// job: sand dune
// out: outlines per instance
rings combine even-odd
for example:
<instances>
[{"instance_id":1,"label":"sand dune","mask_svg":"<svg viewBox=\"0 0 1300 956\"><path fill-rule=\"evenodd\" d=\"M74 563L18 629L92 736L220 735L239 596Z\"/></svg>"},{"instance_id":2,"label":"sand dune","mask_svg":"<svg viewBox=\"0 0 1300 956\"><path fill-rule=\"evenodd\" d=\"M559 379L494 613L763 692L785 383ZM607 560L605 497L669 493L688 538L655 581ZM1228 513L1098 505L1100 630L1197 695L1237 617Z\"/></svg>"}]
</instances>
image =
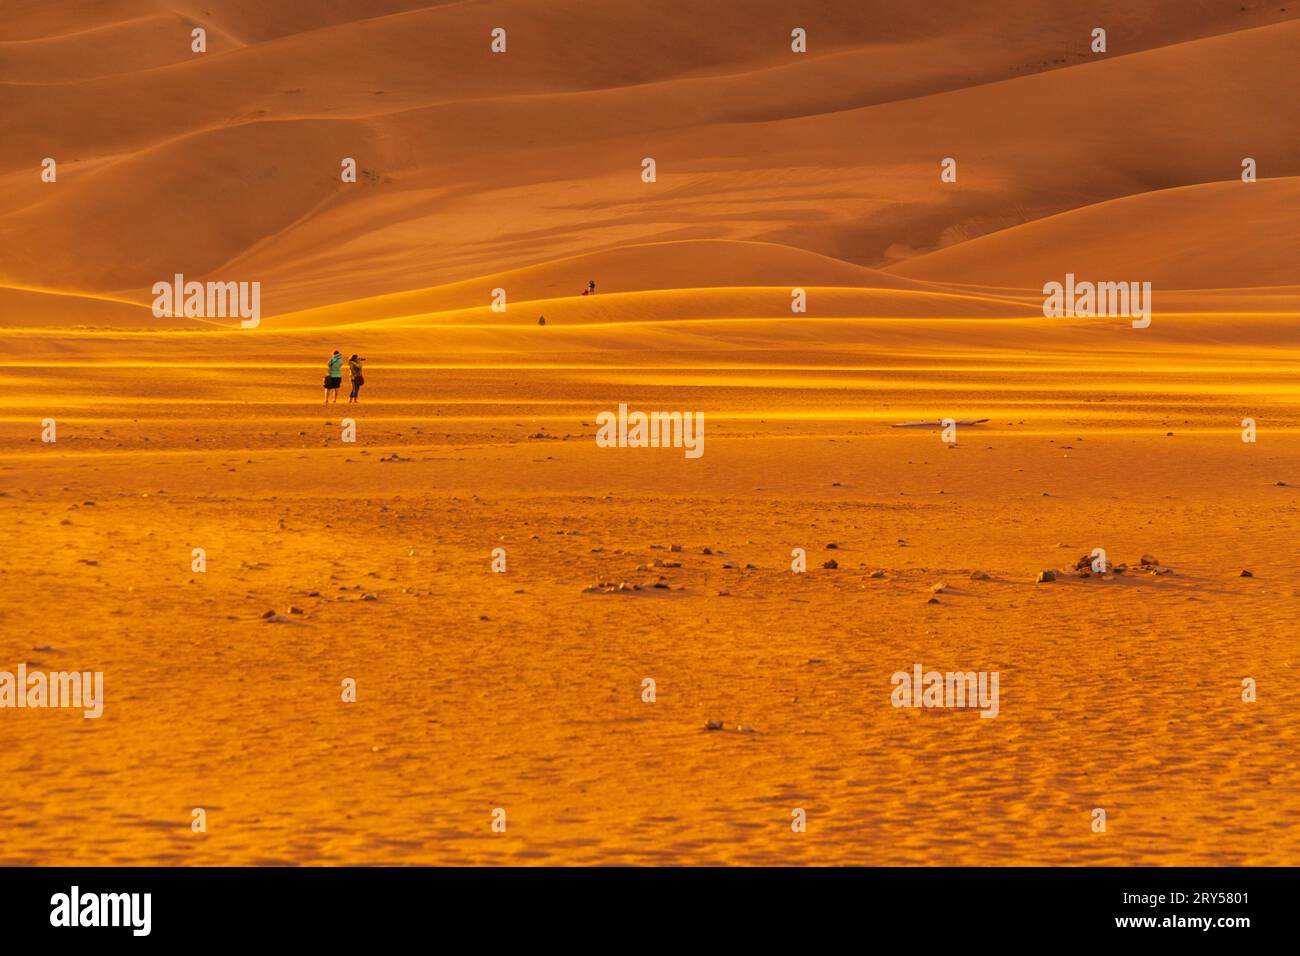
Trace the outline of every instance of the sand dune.
<instances>
[{"instance_id":1,"label":"sand dune","mask_svg":"<svg viewBox=\"0 0 1300 956\"><path fill-rule=\"evenodd\" d=\"M0 313L4 318L3 326L14 328L61 328L96 327L106 331L145 330L198 330L212 327L194 320L178 318L156 317L148 306L114 299L60 292L0 287Z\"/></svg>"},{"instance_id":2,"label":"sand dune","mask_svg":"<svg viewBox=\"0 0 1300 956\"><path fill-rule=\"evenodd\" d=\"M696 20L628 6L593 14L579 3L546 10L456 4L405 11L377 3L348 21L338 5L305 22L248 23L253 7L226 6L233 34L277 38L155 69L72 82L0 86L0 109L13 118L14 134L0 144L0 239L17 253L0 265L10 284L47 286L57 273L70 289L137 298L160 276L149 232L173 222L167 245L196 277L259 279L270 311L284 312L470 279L474 276L631 244L686 238L784 243L860 265L881 266L1071 209L1166 188L1228 180L1240 169L1243 101L1250 104L1249 142L1266 179L1300 174L1288 132L1296 123L1300 90L1287 67L1300 34L1291 13L1261 27L1262 8L1205 7L1200 18L1138 16L1115 4L1110 54L1093 58L1076 38L1083 27L1037 3L1019 12L1004 42L989 43L984 19L958 4L889 21L845 10L808 23L819 41L805 59L789 54L783 5L773 3L740 15L732 3L707 6L715 29L701 32ZM507 15L516 40L504 58L486 53L486 23ZM113 265L107 264L101 231L78 228L87 208L115 223ZM62 162L59 184L39 183L36 163L49 154ZM337 181L342 156L355 156L365 173L354 187ZM959 183L939 183L938 159L959 158ZM659 162L659 183L641 183L639 163L649 153ZM939 74L906 68L910 61L947 65ZM544 52L559 44L578 53L561 59Z\"/></svg>"},{"instance_id":3,"label":"sand dune","mask_svg":"<svg viewBox=\"0 0 1300 956\"><path fill-rule=\"evenodd\" d=\"M889 271L914 278L1036 289L1073 271L1082 280L1147 280L1162 289L1224 289L1293 284L1300 269L1300 229L1296 226L1300 203L1300 176L1247 183L1232 181L1151 192L1082 208L1011 228L903 262Z\"/></svg>"},{"instance_id":4,"label":"sand dune","mask_svg":"<svg viewBox=\"0 0 1300 956\"><path fill-rule=\"evenodd\" d=\"M506 315L528 303L528 321L538 319L532 308L540 302L580 296L588 281L598 280L595 299L565 305L566 314L603 314L610 293L655 290L702 290L701 300L709 299L709 291L738 287L770 286L779 291L766 297L789 314L792 288L802 286L836 286L875 289L925 289L920 283L793 248L764 243L699 240L634 245L562 259L446 285L336 304L275 317L272 327L329 325L489 308L496 288L506 291ZM722 314L735 305L721 298L708 307L708 313ZM503 313L489 313L496 322Z\"/></svg>"}]
</instances>

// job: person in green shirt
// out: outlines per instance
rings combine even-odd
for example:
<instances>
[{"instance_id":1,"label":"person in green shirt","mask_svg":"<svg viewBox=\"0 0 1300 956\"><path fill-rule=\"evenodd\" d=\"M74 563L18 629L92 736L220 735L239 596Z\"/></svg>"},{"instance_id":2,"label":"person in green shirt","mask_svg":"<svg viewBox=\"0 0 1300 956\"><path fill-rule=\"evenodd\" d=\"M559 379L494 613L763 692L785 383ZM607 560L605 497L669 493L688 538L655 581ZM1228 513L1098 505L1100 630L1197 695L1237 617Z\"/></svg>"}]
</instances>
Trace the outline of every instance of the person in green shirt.
<instances>
[{"instance_id":1,"label":"person in green shirt","mask_svg":"<svg viewBox=\"0 0 1300 956\"><path fill-rule=\"evenodd\" d=\"M326 390L325 403L329 404L332 392L336 404L338 391L341 384L341 369L343 361L341 354L338 350L334 350L333 354L327 362L327 374L324 381L324 386Z\"/></svg>"},{"instance_id":2,"label":"person in green shirt","mask_svg":"<svg viewBox=\"0 0 1300 956\"><path fill-rule=\"evenodd\" d=\"M350 403L357 403L359 390L364 383L362 364L365 360L354 353L349 360L349 369L351 381Z\"/></svg>"}]
</instances>

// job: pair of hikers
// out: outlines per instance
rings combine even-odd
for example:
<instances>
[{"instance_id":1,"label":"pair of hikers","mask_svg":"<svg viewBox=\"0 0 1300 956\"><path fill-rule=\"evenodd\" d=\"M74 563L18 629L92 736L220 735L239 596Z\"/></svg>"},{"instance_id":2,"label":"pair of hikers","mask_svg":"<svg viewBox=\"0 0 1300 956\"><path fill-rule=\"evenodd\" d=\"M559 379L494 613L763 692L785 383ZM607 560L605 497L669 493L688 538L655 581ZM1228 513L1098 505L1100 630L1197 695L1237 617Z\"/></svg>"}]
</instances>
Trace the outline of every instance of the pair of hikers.
<instances>
[{"instance_id":1,"label":"pair of hikers","mask_svg":"<svg viewBox=\"0 0 1300 956\"><path fill-rule=\"evenodd\" d=\"M334 402L337 402L338 391L341 385L343 356L335 349L327 364L327 373L324 380L325 394L325 403L329 404L332 393ZM362 365L366 360L354 353L348 360L351 388L349 403L358 403L359 388L364 384L363 370Z\"/></svg>"}]
</instances>

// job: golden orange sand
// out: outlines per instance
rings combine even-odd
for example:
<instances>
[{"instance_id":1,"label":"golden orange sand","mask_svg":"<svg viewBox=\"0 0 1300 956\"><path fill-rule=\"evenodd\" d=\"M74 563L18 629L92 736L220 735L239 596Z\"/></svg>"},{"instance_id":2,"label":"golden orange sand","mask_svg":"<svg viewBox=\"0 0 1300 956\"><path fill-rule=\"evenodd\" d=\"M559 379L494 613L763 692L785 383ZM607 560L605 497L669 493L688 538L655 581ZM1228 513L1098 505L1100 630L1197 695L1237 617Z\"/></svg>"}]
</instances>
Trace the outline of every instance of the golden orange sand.
<instances>
[{"instance_id":1,"label":"golden orange sand","mask_svg":"<svg viewBox=\"0 0 1300 956\"><path fill-rule=\"evenodd\" d=\"M1145 331L1118 322L989 320L838 320L838 345L815 319L664 324L389 327L173 334L11 332L0 475L8 540L0 661L106 673L106 715L96 722L62 710L6 711L0 761L0 863L451 863L1288 864L1300 855L1300 781L1296 769L1296 528L1300 526L1300 351L1293 343L1234 359L1200 338L1248 319L1159 318ZM597 448L593 416L622 400L634 408L705 410L705 453ZM892 708L890 675L918 661L928 669L1000 671L1001 714ZM334 344L372 356L361 405L320 406L319 357ZM1131 567L1147 551L1176 573L1033 584L1037 571L1068 566L1097 546ZM890 429L892 421L989 416L948 449L937 432ZM672 589L585 594L594 581L662 581ZM58 419L58 444L38 442L40 419ZM358 443L340 443L342 417L356 418ZM808 573L789 571L793 547L808 550ZM1258 443L1240 441L1244 416L1258 420ZM190 832L192 808L207 809L207 833ZM207 573L191 573L192 548L207 550ZM1258 703L1241 702L1244 677L1258 681ZM794 807L808 812L808 833L790 831ZM1093 808L1107 809L1107 833L1091 832ZM507 551L507 573L489 571L495 547ZM357 680L357 703L340 701L343 679ZM505 835L489 828L496 807L508 812ZM725 312L729 292L698 293ZM657 701L642 702L645 677L657 681Z\"/></svg>"},{"instance_id":2,"label":"golden orange sand","mask_svg":"<svg viewBox=\"0 0 1300 956\"><path fill-rule=\"evenodd\" d=\"M0 710L0 864L441 863L1300 864L1296 665L1300 486L1299 8L1254 0L1104 0L1068 9L1057 0L824 3L736 0L271 3L45 0L6 5L0 27L0 516L9 532L0 567L0 669L103 670L107 699L99 721L61 710ZM151 314L152 284L173 277L262 284L262 324L245 332ZM596 447L595 418L618 406L706 413L705 454ZM1000 715L891 707L892 673L925 669L1000 672ZM1041 288L1070 272L1083 281L1152 282L1154 320L1043 318ZM335 348L369 357L361 405L320 405L324 358ZM1033 582L1099 547L1132 567L1147 552L1175 573ZM988 417L947 446L936 431L889 428L891 423ZM628 594L585 591L599 580L646 585ZM490 53L489 29L508 26L509 54ZM808 53L790 52L793 26L807 29ZM208 52L190 52L194 26L208 29ZM1106 54L1088 47L1097 24L1109 30ZM807 549L808 572L791 573L791 549ZM356 419L357 443L340 442L343 417ZM357 183L340 180L342 158L357 160Z\"/></svg>"}]
</instances>

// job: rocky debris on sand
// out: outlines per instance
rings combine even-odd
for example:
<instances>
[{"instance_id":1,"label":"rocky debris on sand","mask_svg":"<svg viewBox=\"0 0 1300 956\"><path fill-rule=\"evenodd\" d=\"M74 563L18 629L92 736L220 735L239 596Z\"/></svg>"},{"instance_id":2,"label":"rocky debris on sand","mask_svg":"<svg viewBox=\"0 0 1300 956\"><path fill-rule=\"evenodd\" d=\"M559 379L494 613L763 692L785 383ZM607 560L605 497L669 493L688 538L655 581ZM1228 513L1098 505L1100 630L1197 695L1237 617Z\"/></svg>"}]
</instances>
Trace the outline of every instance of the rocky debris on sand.
<instances>
[{"instance_id":1,"label":"rocky debris on sand","mask_svg":"<svg viewBox=\"0 0 1300 956\"><path fill-rule=\"evenodd\" d=\"M878 569L870 572L868 575L869 578L877 579L886 578L886 572L882 570Z\"/></svg>"},{"instance_id":2,"label":"rocky debris on sand","mask_svg":"<svg viewBox=\"0 0 1300 956\"><path fill-rule=\"evenodd\" d=\"M683 551L683 546L679 544L672 544L669 548L670 552L679 553Z\"/></svg>"},{"instance_id":3,"label":"rocky debris on sand","mask_svg":"<svg viewBox=\"0 0 1300 956\"><path fill-rule=\"evenodd\" d=\"M822 564L823 569L838 569L838 562L833 559L830 559Z\"/></svg>"},{"instance_id":4,"label":"rocky debris on sand","mask_svg":"<svg viewBox=\"0 0 1300 956\"><path fill-rule=\"evenodd\" d=\"M989 580L990 578L989 574L981 570L976 570L971 572L970 577L971 580Z\"/></svg>"},{"instance_id":5,"label":"rocky debris on sand","mask_svg":"<svg viewBox=\"0 0 1300 956\"><path fill-rule=\"evenodd\" d=\"M1075 573L1078 577L1085 578L1091 577L1095 574L1102 574L1113 570L1114 566L1108 562L1102 561L1100 571L1093 567L1094 558L1090 555L1086 554L1079 557L1076 562L1073 569ZM1101 561L1100 557L1096 560Z\"/></svg>"},{"instance_id":6,"label":"rocky debris on sand","mask_svg":"<svg viewBox=\"0 0 1300 956\"><path fill-rule=\"evenodd\" d=\"M287 609L287 613L291 615L301 615L305 614L304 610L296 606L291 605Z\"/></svg>"},{"instance_id":7,"label":"rocky debris on sand","mask_svg":"<svg viewBox=\"0 0 1300 956\"><path fill-rule=\"evenodd\" d=\"M678 561L665 561L662 559L655 559L652 566L662 568L679 568L683 565Z\"/></svg>"},{"instance_id":8,"label":"rocky debris on sand","mask_svg":"<svg viewBox=\"0 0 1300 956\"><path fill-rule=\"evenodd\" d=\"M724 729L724 722L720 720L708 720L706 723L706 730L713 731L718 731Z\"/></svg>"},{"instance_id":9,"label":"rocky debris on sand","mask_svg":"<svg viewBox=\"0 0 1300 956\"><path fill-rule=\"evenodd\" d=\"M1137 570L1144 572L1151 575L1170 575L1174 574L1173 569L1162 565L1158 559L1150 554L1143 554L1140 559Z\"/></svg>"},{"instance_id":10,"label":"rocky debris on sand","mask_svg":"<svg viewBox=\"0 0 1300 956\"><path fill-rule=\"evenodd\" d=\"M373 602L380 600L377 595L372 593L366 593L361 599L362 601Z\"/></svg>"},{"instance_id":11,"label":"rocky debris on sand","mask_svg":"<svg viewBox=\"0 0 1300 956\"><path fill-rule=\"evenodd\" d=\"M835 542L831 542L825 545L825 549L832 550L839 549L840 545Z\"/></svg>"},{"instance_id":12,"label":"rocky debris on sand","mask_svg":"<svg viewBox=\"0 0 1300 956\"><path fill-rule=\"evenodd\" d=\"M700 553L703 555L711 555L714 553L712 548L706 546L702 548Z\"/></svg>"},{"instance_id":13,"label":"rocky debris on sand","mask_svg":"<svg viewBox=\"0 0 1300 956\"><path fill-rule=\"evenodd\" d=\"M1055 572L1048 570L1041 570L1036 579L1036 583L1054 582L1057 578Z\"/></svg>"},{"instance_id":14,"label":"rocky debris on sand","mask_svg":"<svg viewBox=\"0 0 1300 956\"><path fill-rule=\"evenodd\" d=\"M1244 569L1240 573L1239 577L1253 577L1253 574L1250 570Z\"/></svg>"},{"instance_id":15,"label":"rocky debris on sand","mask_svg":"<svg viewBox=\"0 0 1300 956\"><path fill-rule=\"evenodd\" d=\"M619 582L605 581L601 581L583 589L583 593L629 593L641 590L643 586L625 581Z\"/></svg>"},{"instance_id":16,"label":"rocky debris on sand","mask_svg":"<svg viewBox=\"0 0 1300 956\"><path fill-rule=\"evenodd\" d=\"M927 600L926 604L941 604L937 597L932 596Z\"/></svg>"}]
</instances>

